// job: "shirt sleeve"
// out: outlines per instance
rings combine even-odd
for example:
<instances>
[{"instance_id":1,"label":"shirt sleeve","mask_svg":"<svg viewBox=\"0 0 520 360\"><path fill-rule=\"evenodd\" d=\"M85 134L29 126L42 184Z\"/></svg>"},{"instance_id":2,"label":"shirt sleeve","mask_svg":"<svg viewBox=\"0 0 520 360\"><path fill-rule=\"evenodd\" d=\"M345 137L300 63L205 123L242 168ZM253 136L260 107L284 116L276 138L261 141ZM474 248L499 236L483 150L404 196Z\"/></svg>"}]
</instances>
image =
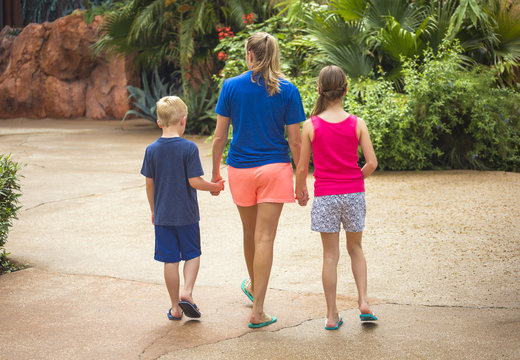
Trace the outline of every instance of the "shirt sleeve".
<instances>
[{"instance_id":1,"label":"shirt sleeve","mask_svg":"<svg viewBox=\"0 0 520 360\"><path fill-rule=\"evenodd\" d=\"M301 98L299 91L295 85L291 84L290 87L290 95L288 99L288 102L285 114L285 121L286 125L290 125L294 124L299 123L306 120L306 118Z\"/></svg>"},{"instance_id":2,"label":"shirt sleeve","mask_svg":"<svg viewBox=\"0 0 520 360\"><path fill-rule=\"evenodd\" d=\"M141 170L141 174L149 178L153 178L153 173L151 167L151 163L149 157L149 152L148 147L145 152L145 156L144 157L142 166Z\"/></svg>"},{"instance_id":3,"label":"shirt sleeve","mask_svg":"<svg viewBox=\"0 0 520 360\"><path fill-rule=\"evenodd\" d=\"M231 117L231 112L229 95L229 91L228 80L225 80L220 93L219 96L216 107L215 112L220 115L223 116L227 117Z\"/></svg>"},{"instance_id":4,"label":"shirt sleeve","mask_svg":"<svg viewBox=\"0 0 520 360\"><path fill-rule=\"evenodd\" d=\"M193 142L189 149L188 153L188 157L186 163L186 173L188 178L198 177L204 175L203 169L201 163L197 146Z\"/></svg>"}]
</instances>

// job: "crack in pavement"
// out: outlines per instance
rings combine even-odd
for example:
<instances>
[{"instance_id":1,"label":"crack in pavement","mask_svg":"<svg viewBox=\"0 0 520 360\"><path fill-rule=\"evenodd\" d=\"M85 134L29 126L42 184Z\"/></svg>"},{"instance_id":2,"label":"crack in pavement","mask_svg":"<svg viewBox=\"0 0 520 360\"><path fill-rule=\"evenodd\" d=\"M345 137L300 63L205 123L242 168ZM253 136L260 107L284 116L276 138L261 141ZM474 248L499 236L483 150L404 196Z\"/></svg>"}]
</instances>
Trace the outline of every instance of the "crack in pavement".
<instances>
[{"instance_id":1,"label":"crack in pavement","mask_svg":"<svg viewBox=\"0 0 520 360\"><path fill-rule=\"evenodd\" d=\"M139 188L143 188L146 186L144 185L137 185L135 186L129 187L114 191L101 193L94 193L82 195L75 197L68 198L43 202L28 208L23 208L22 207L21 212L26 212L42 206L57 203L81 199L93 197L100 197L105 195L124 192L130 190L134 190Z\"/></svg>"}]
</instances>

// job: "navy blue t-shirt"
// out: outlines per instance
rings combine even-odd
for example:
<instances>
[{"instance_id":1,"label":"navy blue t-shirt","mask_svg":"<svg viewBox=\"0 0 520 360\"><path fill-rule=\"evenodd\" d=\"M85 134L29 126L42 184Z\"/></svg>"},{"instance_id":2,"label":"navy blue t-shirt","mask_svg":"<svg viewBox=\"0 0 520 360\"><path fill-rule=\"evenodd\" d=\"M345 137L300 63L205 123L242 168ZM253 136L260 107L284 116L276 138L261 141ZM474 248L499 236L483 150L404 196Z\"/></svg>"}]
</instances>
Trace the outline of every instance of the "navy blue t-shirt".
<instances>
[{"instance_id":1,"label":"navy blue t-shirt","mask_svg":"<svg viewBox=\"0 0 520 360\"><path fill-rule=\"evenodd\" d=\"M228 79L224 83L220 93L216 108L217 114L231 118L233 129L233 135L228 153L227 164L237 168L249 168L274 163L285 163L290 162L289 149L288 143L285 137L285 126L305 121L305 115L299 91L293 84L286 80L280 79L280 92L270 96L266 88L262 76L255 84L251 80L252 71L249 71L241 75Z\"/></svg>"},{"instance_id":2,"label":"navy blue t-shirt","mask_svg":"<svg viewBox=\"0 0 520 360\"><path fill-rule=\"evenodd\" d=\"M161 226L179 226L197 223L200 219L197 198L197 191L190 186L188 179L204 175L197 146L192 142L181 137L167 138L160 137L146 148L141 174L148 178L152 178L154 182L154 224Z\"/></svg>"}]
</instances>

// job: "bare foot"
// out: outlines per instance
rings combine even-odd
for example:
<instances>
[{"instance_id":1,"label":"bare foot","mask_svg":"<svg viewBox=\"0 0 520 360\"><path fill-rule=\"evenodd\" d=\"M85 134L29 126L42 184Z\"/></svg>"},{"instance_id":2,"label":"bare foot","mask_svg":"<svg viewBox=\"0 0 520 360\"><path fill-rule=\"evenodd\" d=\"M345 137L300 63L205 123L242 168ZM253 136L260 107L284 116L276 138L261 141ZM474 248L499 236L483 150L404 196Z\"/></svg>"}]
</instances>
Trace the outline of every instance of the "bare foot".
<instances>
[{"instance_id":1,"label":"bare foot","mask_svg":"<svg viewBox=\"0 0 520 360\"><path fill-rule=\"evenodd\" d=\"M255 324L259 324L268 321L269 321L273 318L271 316L267 315L264 313L260 314L251 314L250 321L250 323Z\"/></svg>"},{"instance_id":2,"label":"bare foot","mask_svg":"<svg viewBox=\"0 0 520 360\"><path fill-rule=\"evenodd\" d=\"M183 313L182 309L177 305L179 304L176 304L172 306L170 313L173 317L177 318L182 317Z\"/></svg>"},{"instance_id":3,"label":"bare foot","mask_svg":"<svg viewBox=\"0 0 520 360\"><path fill-rule=\"evenodd\" d=\"M189 302L193 304L194 302L191 294L189 294L185 292L183 292L180 298L180 300L188 301Z\"/></svg>"},{"instance_id":4,"label":"bare foot","mask_svg":"<svg viewBox=\"0 0 520 360\"><path fill-rule=\"evenodd\" d=\"M363 314L372 314L373 316L373 313L368 305L368 303L363 303L359 305L359 309L362 315Z\"/></svg>"},{"instance_id":5,"label":"bare foot","mask_svg":"<svg viewBox=\"0 0 520 360\"><path fill-rule=\"evenodd\" d=\"M337 312L333 317L329 318L327 318L326 327L334 327L338 325L339 319L339 315Z\"/></svg>"}]
</instances>

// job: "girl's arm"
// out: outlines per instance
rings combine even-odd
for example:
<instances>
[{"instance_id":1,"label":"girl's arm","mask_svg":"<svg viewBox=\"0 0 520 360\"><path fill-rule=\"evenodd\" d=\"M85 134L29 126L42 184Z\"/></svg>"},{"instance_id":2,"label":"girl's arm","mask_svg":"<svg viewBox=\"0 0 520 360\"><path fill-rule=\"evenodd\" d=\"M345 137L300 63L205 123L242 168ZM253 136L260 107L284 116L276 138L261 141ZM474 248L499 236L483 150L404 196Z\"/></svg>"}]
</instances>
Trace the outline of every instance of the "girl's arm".
<instances>
[{"instance_id":1,"label":"girl's arm","mask_svg":"<svg viewBox=\"0 0 520 360\"><path fill-rule=\"evenodd\" d=\"M146 177L146 188L147 198L150 206L151 214L151 219L153 225L154 223L154 196L153 198L154 192L154 185L153 178L150 178Z\"/></svg>"},{"instance_id":2,"label":"girl's arm","mask_svg":"<svg viewBox=\"0 0 520 360\"><path fill-rule=\"evenodd\" d=\"M310 161L313 133L313 129L312 122L308 120L304 122L302 133L302 141L300 157L297 166L296 174L295 197L298 201L299 205L305 206L309 198L306 182L308 173L308 166Z\"/></svg>"},{"instance_id":3,"label":"girl's arm","mask_svg":"<svg viewBox=\"0 0 520 360\"><path fill-rule=\"evenodd\" d=\"M224 180L222 179L218 180L215 182L209 182L205 180L202 177L198 176L200 177L196 177L190 178L188 179L190 186L198 190L207 191L218 193L224 189Z\"/></svg>"},{"instance_id":4,"label":"girl's arm","mask_svg":"<svg viewBox=\"0 0 520 360\"><path fill-rule=\"evenodd\" d=\"M364 180L374 172L378 165L377 159L375 153L366 124L362 119L358 118L357 126L359 134L359 140L360 144L366 163L361 169Z\"/></svg>"},{"instance_id":5,"label":"girl's arm","mask_svg":"<svg viewBox=\"0 0 520 360\"><path fill-rule=\"evenodd\" d=\"M213 166L212 171L212 178L211 182L216 182L222 179L220 172L220 168L223 152L227 141L230 122L230 118L222 116L217 114L217 121L212 147L212 162ZM218 195L218 192L211 191L212 195Z\"/></svg>"},{"instance_id":6,"label":"girl's arm","mask_svg":"<svg viewBox=\"0 0 520 360\"><path fill-rule=\"evenodd\" d=\"M287 125L286 129L287 129L288 140L291 153L295 166L296 168L300 159L301 144L300 123L295 124Z\"/></svg>"}]
</instances>

